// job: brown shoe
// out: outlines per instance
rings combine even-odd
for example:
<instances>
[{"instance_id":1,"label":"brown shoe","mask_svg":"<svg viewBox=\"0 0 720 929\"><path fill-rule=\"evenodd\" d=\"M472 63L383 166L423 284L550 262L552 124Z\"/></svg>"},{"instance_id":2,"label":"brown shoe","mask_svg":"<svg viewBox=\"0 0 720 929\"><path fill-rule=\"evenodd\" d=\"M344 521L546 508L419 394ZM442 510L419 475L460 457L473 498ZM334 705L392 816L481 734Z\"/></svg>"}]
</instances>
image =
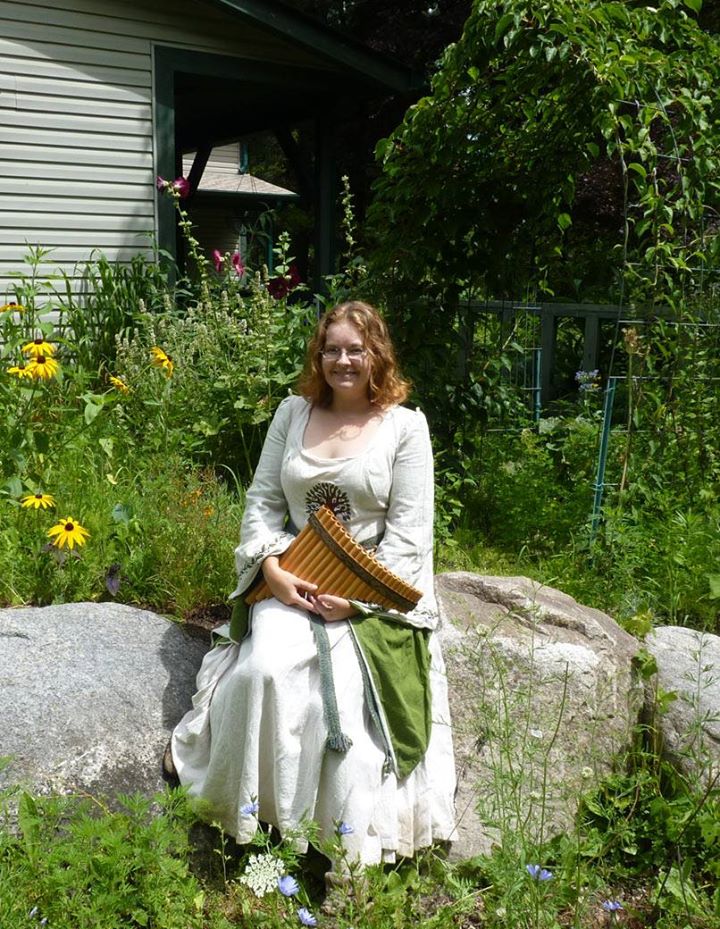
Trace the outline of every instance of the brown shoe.
<instances>
[{"instance_id":1,"label":"brown shoe","mask_svg":"<svg viewBox=\"0 0 720 929\"><path fill-rule=\"evenodd\" d=\"M171 740L169 740L165 748L162 759L162 775L164 780L172 786L179 786L180 783L172 754Z\"/></svg>"}]
</instances>

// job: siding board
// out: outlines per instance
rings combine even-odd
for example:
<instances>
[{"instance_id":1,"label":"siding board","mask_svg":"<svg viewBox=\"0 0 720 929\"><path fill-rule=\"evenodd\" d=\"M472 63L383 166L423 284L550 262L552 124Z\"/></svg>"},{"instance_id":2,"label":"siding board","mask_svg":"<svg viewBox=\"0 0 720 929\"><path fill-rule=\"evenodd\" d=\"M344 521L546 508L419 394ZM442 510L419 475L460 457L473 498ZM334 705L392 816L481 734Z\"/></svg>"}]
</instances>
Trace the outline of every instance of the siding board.
<instances>
[{"instance_id":1,"label":"siding board","mask_svg":"<svg viewBox=\"0 0 720 929\"><path fill-rule=\"evenodd\" d=\"M57 196L64 197L75 190L83 196L100 199L126 199L133 202L154 201L154 189L148 184L123 184L111 182L104 184L86 183L79 179L73 182L66 182L50 180L43 178L8 178L3 181L0 193L6 195L18 195Z\"/></svg>"},{"instance_id":2,"label":"siding board","mask_svg":"<svg viewBox=\"0 0 720 929\"><path fill-rule=\"evenodd\" d=\"M134 172L139 169L153 171L152 153L148 150L140 152L124 152L120 160L117 151L93 149L88 150L61 146L48 148L28 142L24 144L15 143L10 146L0 146L0 178L4 173L10 176L27 176L28 171L33 170L22 162L34 162L42 167L40 172L45 176L64 177L74 176L80 171L87 177L93 176L93 171L101 170L101 174L95 176L107 177L106 168L111 167L116 171L120 180L127 180L133 177L139 181L141 176ZM47 171L60 172L51 175Z\"/></svg>"},{"instance_id":3,"label":"siding board","mask_svg":"<svg viewBox=\"0 0 720 929\"><path fill-rule=\"evenodd\" d=\"M92 73L91 67L97 65L106 69L117 68L140 74L150 72L150 63L146 55L97 49L76 45L66 45L50 42L32 43L13 42L3 38L6 55L21 58L40 60L48 60L77 66L81 73Z\"/></svg>"},{"instance_id":4,"label":"siding board","mask_svg":"<svg viewBox=\"0 0 720 929\"><path fill-rule=\"evenodd\" d=\"M0 49L3 55L3 67L19 76L36 76L40 70L46 80L65 79L79 79L83 81L95 81L102 84L143 87L145 100L149 100L150 72L98 66L80 72L69 64L46 60L40 66L36 56L35 58L16 53L12 56L5 47L2 39L0 39Z\"/></svg>"},{"instance_id":5,"label":"siding board","mask_svg":"<svg viewBox=\"0 0 720 929\"><path fill-rule=\"evenodd\" d=\"M147 91L145 87L134 87L79 79L77 72L73 72L73 76L61 78L56 77L50 86L46 77L18 76L16 83L17 94L50 94L54 97L65 96L82 100L106 100L112 102L150 105L147 96Z\"/></svg>"},{"instance_id":6,"label":"siding board","mask_svg":"<svg viewBox=\"0 0 720 929\"><path fill-rule=\"evenodd\" d=\"M12 150L12 146L18 143L65 147L84 148L115 152L118 163L122 163L124 150L128 149L132 152L143 152L152 151L152 141L149 137L116 135L98 135L91 132L74 131L45 131L41 129L29 127L13 127L1 128L2 136L0 140L0 158ZM0 127L4 126L0 117Z\"/></svg>"},{"instance_id":7,"label":"siding board","mask_svg":"<svg viewBox=\"0 0 720 929\"><path fill-rule=\"evenodd\" d=\"M42 114L41 122L45 130L58 130L62 132L91 132L98 135L114 135L119 137L132 136L142 136L146 139L151 134L152 124L150 119L112 119L98 118L91 112L80 114L68 114L49 111ZM18 128L36 129L38 124L38 115L36 111L0 107L0 122L9 129Z\"/></svg>"},{"instance_id":8,"label":"siding board","mask_svg":"<svg viewBox=\"0 0 720 929\"><path fill-rule=\"evenodd\" d=\"M65 115L72 114L81 116L114 118L123 121L130 121L129 129L135 124L151 123L152 114L150 105L146 102L142 103L126 101L113 101L101 98L89 99L76 89L74 96L64 96L53 93L30 93L18 87L17 91L18 105L25 113L34 114L39 112L45 114L52 113ZM147 127L143 125L143 132L147 131Z\"/></svg>"},{"instance_id":9,"label":"siding board","mask_svg":"<svg viewBox=\"0 0 720 929\"><path fill-rule=\"evenodd\" d=\"M0 195L0 212L5 215L9 213L38 213L59 216L59 222L74 222L74 219L68 220L68 215L79 214L104 215L108 217L121 216L137 216L154 217L154 203L152 199L138 202L123 199L113 200L85 197L80 195L63 197L57 196L52 197L32 195L20 197L13 195ZM41 222L42 216L33 218L33 222Z\"/></svg>"},{"instance_id":10,"label":"siding board","mask_svg":"<svg viewBox=\"0 0 720 929\"><path fill-rule=\"evenodd\" d=\"M45 248L60 246L67 248L74 246L82 247L87 255L93 249L125 248L136 237L138 246L147 245L147 239L143 235L144 243L140 238L141 233L111 232L106 230L100 231L78 231L65 229L59 230L43 230L42 238L38 238L29 234L25 237L27 243ZM0 245L15 245L19 236L15 229L0 229Z\"/></svg>"},{"instance_id":11,"label":"siding board","mask_svg":"<svg viewBox=\"0 0 720 929\"><path fill-rule=\"evenodd\" d=\"M101 212L94 214L84 212L72 218L73 230L92 231L102 231L108 229L110 219L117 232L146 232L153 227L153 217L147 214L143 216L113 214ZM59 214L49 213L6 212L0 209L0 227L16 230L20 235L26 234L25 230L34 231L40 221L45 231L66 230L68 225L67 218Z\"/></svg>"}]
</instances>

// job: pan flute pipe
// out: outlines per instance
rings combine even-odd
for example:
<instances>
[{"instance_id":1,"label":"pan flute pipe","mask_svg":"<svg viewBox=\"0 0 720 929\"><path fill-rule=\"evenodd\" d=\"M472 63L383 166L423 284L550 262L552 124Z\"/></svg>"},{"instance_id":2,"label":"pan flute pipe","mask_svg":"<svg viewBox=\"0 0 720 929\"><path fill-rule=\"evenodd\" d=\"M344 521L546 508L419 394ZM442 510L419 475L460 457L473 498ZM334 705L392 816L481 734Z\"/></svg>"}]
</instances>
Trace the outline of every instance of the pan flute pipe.
<instances>
[{"instance_id":1,"label":"pan flute pipe","mask_svg":"<svg viewBox=\"0 0 720 929\"><path fill-rule=\"evenodd\" d=\"M316 585L320 594L329 594L351 599L357 599L379 604L385 608L409 613L417 604L423 594L385 567L351 536L326 505L309 516L307 523L284 553L279 556L279 564L286 570ZM249 605L273 596L263 578L245 598Z\"/></svg>"}]
</instances>

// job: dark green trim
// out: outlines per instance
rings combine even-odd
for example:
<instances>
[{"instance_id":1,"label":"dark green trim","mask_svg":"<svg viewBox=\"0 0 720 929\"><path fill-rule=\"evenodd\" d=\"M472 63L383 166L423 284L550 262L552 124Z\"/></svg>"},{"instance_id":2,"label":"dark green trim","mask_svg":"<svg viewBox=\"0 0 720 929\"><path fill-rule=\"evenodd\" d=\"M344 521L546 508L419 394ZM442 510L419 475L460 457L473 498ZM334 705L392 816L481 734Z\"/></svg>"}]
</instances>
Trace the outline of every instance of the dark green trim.
<instances>
[{"instance_id":1,"label":"dark green trim","mask_svg":"<svg viewBox=\"0 0 720 929\"><path fill-rule=\"evenodd\" d=\"M175 119L174 96L174 72L163 64L156 48L155 57L154 89L155 161L155 169L158 176L171 180L175 178ZM170 198L157 191L157 240L159 249L176 258L176 241L175 210Z\"/></svg>"},{"instance_id":2,"label":"dark green trim","mask_svg":"<svg viewBox=\"0 0 720 929\"><path fill-rule=\"evenodd\" d=\"M216 6L255 24L294 45L303 46L327 61L353 71L366 82L370 82L387 91L406 93L422 89L424 82L420 75L385 56L371 50L360 43L274 0L270 3L263 0L205 0Z\"/></svg>"},{"instance_id":3,"label":"dark green trim","mask_svg":"<svg viewBox=\"0 0 720 929\"><path fill-rule=\"evenodd\" d=\"M303 84L307 89L327 92L329 79L335 76L317 68L251 60L247 58L195 51L164 46L155 46L155 67L160 69L212 77L217 79L239 80L266 85L275 85L279 88L296 87ZM359 85L350 77L346 84L349 90Z\"/></svg>"}]
</instances>

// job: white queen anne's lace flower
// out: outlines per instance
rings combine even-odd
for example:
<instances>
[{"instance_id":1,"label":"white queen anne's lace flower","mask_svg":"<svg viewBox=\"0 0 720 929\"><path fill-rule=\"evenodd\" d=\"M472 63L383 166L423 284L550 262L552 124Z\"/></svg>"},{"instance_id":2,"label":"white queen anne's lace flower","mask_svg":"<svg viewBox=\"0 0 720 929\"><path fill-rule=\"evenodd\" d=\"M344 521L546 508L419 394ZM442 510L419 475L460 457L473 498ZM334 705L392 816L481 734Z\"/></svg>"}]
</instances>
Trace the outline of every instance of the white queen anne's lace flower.
<instances>
[{"instance_id":1,"label":"white queen anne's lace flower","mask_svg":"<svg viewBox=\"0 0 720 929\"><path fill-rule=\"evenodd\" d=\"M268 893L275 891L278 887L278 878L284 874L285 869L282 861L270 854L250 855L243 875L239 878L239 882L249 887L257 897L261 897Z\"/></svg>"}]
</instances>

